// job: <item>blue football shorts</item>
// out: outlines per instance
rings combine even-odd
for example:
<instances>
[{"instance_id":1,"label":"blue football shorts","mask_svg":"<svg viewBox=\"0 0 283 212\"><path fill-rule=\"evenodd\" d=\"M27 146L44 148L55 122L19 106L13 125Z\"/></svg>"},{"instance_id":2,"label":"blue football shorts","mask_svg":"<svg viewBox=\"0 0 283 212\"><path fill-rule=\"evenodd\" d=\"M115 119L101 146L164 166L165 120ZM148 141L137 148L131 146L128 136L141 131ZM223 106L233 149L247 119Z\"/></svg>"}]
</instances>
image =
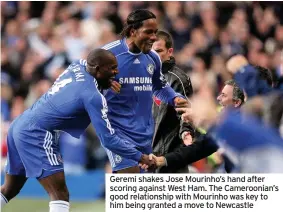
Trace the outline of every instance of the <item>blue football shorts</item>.
<instances>
[{"instance_id":1,"label":"blue football shorts","mask_svg":"<svg viewBox=\"0 0 283 212\"><path fill-rule=\"evenodd\" d=\"M30 121L21 116L13 122L10 127L8 132L7 141L8 153L7 158L7 162L5 170L8 174L13 175L21 175L25 176L29 178L34 177L38 179L41 179L50 175L63 171L63 163L61 155L59 151L59 143L58 145L59 132L51 132L41 128L35 124L30 123Z\"/></svg>"},{"instance_id":2,"label":"blue football shorts","mask_svg":"<svg viewBox=\"0 0 283 212\"><path fill-rule=\"evenodd\" d=\"M138 162L134 160L126 158L121 157L120 155L116 154L109 150L105 148L107 154L112 168L112 172L117 172L117 171L132 167L138 166ZM152 148L150 144L149 146L148 146L141 148L137 148L138 150L144 154L148 154L152 153ZM141 169L141 173L143 173L145 171ZM127 151L126 149L125 151Z\"/></svg>"}]
</instances>

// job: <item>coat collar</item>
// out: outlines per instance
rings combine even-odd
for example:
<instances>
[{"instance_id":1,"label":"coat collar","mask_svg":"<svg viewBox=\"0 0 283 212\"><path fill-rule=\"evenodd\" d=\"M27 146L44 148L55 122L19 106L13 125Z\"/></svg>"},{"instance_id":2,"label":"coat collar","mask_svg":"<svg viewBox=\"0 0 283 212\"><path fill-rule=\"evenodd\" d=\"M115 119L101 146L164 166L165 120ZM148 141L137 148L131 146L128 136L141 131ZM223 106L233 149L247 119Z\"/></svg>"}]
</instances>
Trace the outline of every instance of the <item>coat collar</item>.
<instances>
[{"instance_id":1,"label":"coat collar","mask_svg":"<svg viewBox=\"0 0 283 212\"><path fill-rule=\"evenodd\" d=\"M171 69L175 66L176 62L175 64L175 59L172 55L169 60L164 61L162 64L162 73L166 73L171 70L173 70Z\"/></svg>"}]
</instances>

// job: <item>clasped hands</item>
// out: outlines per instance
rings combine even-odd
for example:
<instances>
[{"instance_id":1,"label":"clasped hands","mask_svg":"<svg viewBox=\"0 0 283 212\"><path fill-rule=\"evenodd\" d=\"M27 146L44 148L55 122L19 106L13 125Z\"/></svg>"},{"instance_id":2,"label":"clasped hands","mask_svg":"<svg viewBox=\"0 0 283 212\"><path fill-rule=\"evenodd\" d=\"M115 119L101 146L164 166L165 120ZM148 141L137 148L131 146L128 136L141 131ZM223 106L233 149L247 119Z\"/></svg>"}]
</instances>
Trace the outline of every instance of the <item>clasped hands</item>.
<instances>
[{"instance_id":1,"label":"clasped hands","mask_svg":"<svg viewBox=\"0 0 283 212\"><path fill-rule=\"evenodd\" d=\"M156 156L153 154L148 155L144 154L143 154L139 163L139 166L143 169L149 172L152 172L159 167L165 166L166 165L166 161L165 157L161 156L160 157Z\"/></svg>"}]
</instances>

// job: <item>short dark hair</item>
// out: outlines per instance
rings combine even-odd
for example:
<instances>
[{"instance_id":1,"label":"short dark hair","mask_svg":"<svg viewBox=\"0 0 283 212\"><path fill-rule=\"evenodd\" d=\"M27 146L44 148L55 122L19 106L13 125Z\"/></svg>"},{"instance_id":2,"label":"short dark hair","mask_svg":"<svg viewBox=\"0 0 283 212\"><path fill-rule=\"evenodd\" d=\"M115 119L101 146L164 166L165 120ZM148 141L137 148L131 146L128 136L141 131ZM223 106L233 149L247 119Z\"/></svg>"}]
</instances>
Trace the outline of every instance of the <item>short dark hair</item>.
<instances>
[{"instance_id":1,"label":"short dark hair","mask_svg":"<svg viewBox=\"0 0 283 212\"><path fill-rule=\"evenodd\" d=\"M260 79L264 80L266 81L268 85L272 87L273 85L273 78L271 73L270 70L261 66L253 66L259 71L259 75Z\"/></svg>"},{"instance_id":2,"label":"short dark hair","mask_svg":"<svg viewBox=\"0 0 283 212\"><path fill-rule=\"evenodd\" d=\"M127 18L126 22L122 31L121 34L122 37L129 37L130 35L130 31L133 27L133 29L138 29L143 26L143 21L150 19L156 19L156 16L150 11L146 9L139 9L130 13Z\"/></svg>"},{"instance_id":3,"label":"short dark hair","mask_svg":"<svg viewBox=\"0 0 283 212\"><path fill-rule=\"evenodd\" d=\"M241 100L241 104L240 104L241 106L244 102L245 98L244 93L240 87L238 86L234 80L229 80L225 82L225 85L229 85L233 87L233 99L234 101Z\"/></svg>"},{"instance_id":4,"label":"short dark hair","mask_svg":"<svg viewBox=\"0 0 283 212\"><path fill-rule=\"evenodd\" d=\"M96 49L91 50L87 57L87 64L90 66L100 65L104 65L104 63L107 63L105 59L108 59L110 57L115 57L115 55L111 52L107 50L98 48Z\"/></svg>"},{"instance_id":5,"label":"short dark hair","mask_svg":"<svg viewBox=\"0 0 283 212\"><path fill-rule=\"evenodd\" d=\"M158 31L156 35L157 37L157 39L161 39L165 41L165 46L167 49L172 48L173 48L173 39L171 35L172 34L167 33L169 32L162 31Z\"/></svg>"}]
</instances>

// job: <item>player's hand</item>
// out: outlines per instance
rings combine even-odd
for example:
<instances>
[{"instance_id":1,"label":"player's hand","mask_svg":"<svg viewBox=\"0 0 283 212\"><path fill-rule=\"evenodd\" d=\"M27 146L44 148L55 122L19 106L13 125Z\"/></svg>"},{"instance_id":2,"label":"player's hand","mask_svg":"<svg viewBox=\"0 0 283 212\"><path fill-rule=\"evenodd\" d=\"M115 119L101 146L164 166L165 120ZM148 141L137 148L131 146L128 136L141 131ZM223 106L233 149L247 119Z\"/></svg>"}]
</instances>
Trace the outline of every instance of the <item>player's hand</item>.
<instances>
[{"instance_id":1,"label":"player's hand","mask_svg":"<svg viewBox=\"0 0 283 212\"><path fill-rule=\"evenodd\" d=\"M158 157L153 154L150 154L149 157L150 160L154 160L157 167L161 167L166 165L166 161L164 156L162 156Z\"/></svg>"},{"instance_id":2,"label":"player's hand","mask_svg":"<svg viewBox=\"0 0 283 212\"><path fill-rule=\"evenodd\" d=\"M194 96L193 101L193 112L191 115L193 122L193 124L197 127L201 127L205 129L208 129L209 127L217 122L219 113L217 111L217 107L215 103L215 101L212 95L213 94L206 93L208 94L203 93L203 95L200 95Z\"/></svg>"},{"instance_id":3,"label":"player's hand","mask_svg":"<svg viewBox=\"0 0 283 212\"><path fill-rule=\"evenodd\" d=\"M165 157L162 156L158 157L153 154L150 154L149 156L149 160L154 161L154 166L150 166L145 164L141 164L140 162L139 166L143 169L148 171L149 170L151 171L157 168L157 167L161 167L166 165L166 161Z\"/></svg>"},{"instance_id":4,"label":"player's hand","mask_svg":"<svg viewBox=\"0 0 283 212\"><path fill-rule=\"evenodd\" d=\"M182 133L182 138L184 145L188 146L192 144L193 143L193 139L190 133L191 132L186 131Z\"/></svg>"},{"instance_id":5,"label":"player's hand","mask_svg":"<svg viewBox=\"0 0 283 212\"><path fill-rule=\"evenodd\" d=\"M139 162L139 166L143 169L146 170L150 170L152 171L156 169L156 165L154 160L151 160L153 159L148 156L150 155L143 154Z\"/></svg>"},{"instance_id":6,"label":"player's hand","mask_svg":"<svg viewBox=\"0 0 283 212\"><path fill-rule=\"evenodd\" d=\"M190 106L189 101L180 97L176 97L174 100L175 108L188 108Z\"/></svg>"},{"instance_id":7,"label":"player's hand","mask_svg":"<svg viewBox=\"0 0 283 212\"><path fill-rule=\"evenodd\" d=\"M194 118L193 115L194 115L193 113L193 109L191 108L176 108L175 110L180 114L182 114L181 117L182 120L187 123L193 123Z\"/></svg>"},{"instance_id":8,"label":"player's hand","mask_svg":"<svg viewBox=\"0 0 283 212\"><path fill-rule=\"evenodd\" d=\"M175 109L178 114L182 114L187 112L189 108L187 107L177 107L179 108L175 108Z\"/></svg>"},{"instance_id":9,"label":"player's hand","mask_svg":"<svg viewBox=\"0 0 283 212\"><path fill-rule=\"evenodd\" d=\"M112 91L114 91L116 93L120 93L121 88L121 84L120 84L117 82L116 81L112 81L111 86Z\"/></svg>"},{"instance_id":10,"label":"player's hand","mask_svg":"<svg viewBox=\"0 0 283 212\"><path fill-rule=\"evenodd\" d=\"M248 65L248 62L246 58L242 55L236 55L232 57L227 61L226 65L226 69L231 73L234 74L242 67Z\"/></svg>"}]
</instances>

